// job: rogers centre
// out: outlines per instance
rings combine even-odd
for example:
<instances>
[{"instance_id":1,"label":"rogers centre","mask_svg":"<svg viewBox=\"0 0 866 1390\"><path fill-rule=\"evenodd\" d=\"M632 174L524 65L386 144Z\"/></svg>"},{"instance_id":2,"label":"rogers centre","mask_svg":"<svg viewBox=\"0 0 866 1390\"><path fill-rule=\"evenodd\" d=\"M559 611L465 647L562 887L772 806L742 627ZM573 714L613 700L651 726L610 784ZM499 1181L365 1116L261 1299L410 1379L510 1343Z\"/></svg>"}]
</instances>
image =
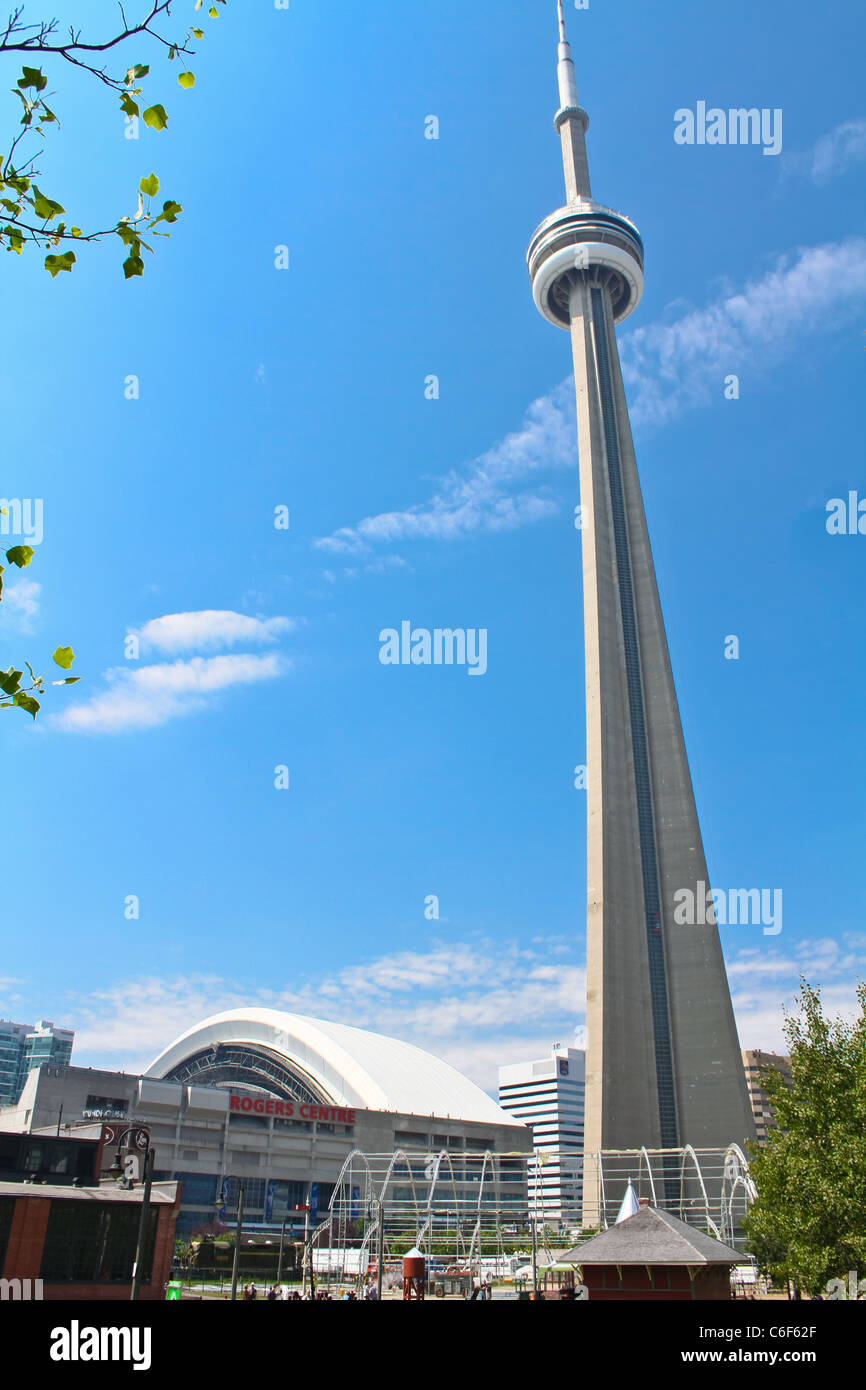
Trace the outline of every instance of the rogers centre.
<instances>
[{"instance_id":1,"label":"rogers centre","mask_svg":"<svg viewBox=\"0 0 866 1390\"><path fill-rule=\"evenodd\" d=\"M232 1224L232 1208L220 1208L230 1178L243 1180L245 1227L280 1225L284 1217L302 1221L292 1209L308 1205L312 1221L323 1220L345 1159L354 1148L370 1153L411 1152L532 1153L532 1132L503 1111L488 1095L449 1064L414 1045L351 1026L270 1009L249 1008L217 1014L188 1029L141 1074L51 1064L31 1072L17 1106L0 1109L0 1129L55 1133L59 1118L66 1132L124 1117L148 1128L155 1153L155 1179L183 1182L178 1233L188 1233L220 1219Z\"/></svg>"}]
</instances>

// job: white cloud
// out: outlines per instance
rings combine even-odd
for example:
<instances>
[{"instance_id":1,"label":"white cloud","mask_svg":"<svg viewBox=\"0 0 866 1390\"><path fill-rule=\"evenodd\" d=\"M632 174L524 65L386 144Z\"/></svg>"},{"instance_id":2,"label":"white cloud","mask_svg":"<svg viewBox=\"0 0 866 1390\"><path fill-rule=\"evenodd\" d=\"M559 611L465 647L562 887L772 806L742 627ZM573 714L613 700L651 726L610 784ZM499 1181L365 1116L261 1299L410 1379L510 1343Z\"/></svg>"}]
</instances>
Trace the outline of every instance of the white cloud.
<instances>
[{"instance_id":1,"label":"white cloud","mask_svg":"<svg viewBox=\"0 0 866 1390\"><path fill-rule=\"evenodd\" d=\"M826 185L833 177L843 174L850 168L866 159L866 119L858 118L843 122L821 137L805 151L793 152L784 158L783 171L785 175L800 174L810 178L817 186Z\"/></svg>"},{"instance_id":2,"label":"white cloud","mask_svg":"<svg viewBox=\"0 0 866 1390\"><path fill-rule=\"evenodd\" d=\"M49 720L53 727L76 733L119 733L137 729L157 727L171 720L206 708L214 694L229 688L275 678L287 670L287 663L277 654L258 655L238 654L207 658L199 657L137 668L113 668L105 673L109 688L83 704L74 706Z\"/></svg>"},{"instance_id":3,"label":"white cloud","mask_svg":"<svg viewBox=\"0 0 866 1390\"><path fill-rule=\"evenodd\" d=\"M806 335L811 339L817 330L834 327L843 316L856 312L866 293L866 239L856 238L809 248L779 258L775 268L737 293L727 293L706 308L690 310L670 323L657 323L634 329L621 340L621 356L632 421L637 427L662 425L687 410L719 396L725 374L765 368L800 349Z\"/></svg>"},{"instance_id":4,"label":"white cloud","mask_svg":"<svg viewBox=\"0 0 866 1390\"><path fill-rule=\"evenodd\" d=\"M784 1011L795 1012L801 975L819 989L826 1014L840 1016L850 1021L857 1012L856 981L866 975L866 938L856 933L843 933L841 938L802 939L793 943L786 954L774 949L745 948L726 961L742 1047L786 1052L788 1046L783 1031Z\"/></svg>"},{"instance_id":5,"label":"white cloud","mask_svg":"<svg viewBox=\"0 0 866 1390\"><path fill-rule=\"evenodd\" d=\"M170 654L193 650L211 650L246 643L269 644L298 627L295 621L285 617L255 618L229 610L203 610L165 615L151 620L131 633L140 639L142 647Z\"/></svg>"},{"instance_id":6,"label":"white cloud","mask_svg":"<svg viewBox=\"0 0 866 1390\"><path fill-rule=\"evenodd\" d=\"M428 950L396 952L286 990L261 989L245 991L218 977L134 980L78 1000L76 1059L82 1064L125 1065L129 1070L145 1066L179 1034L212 1012L253 1004L342 1021L410 1041L445 1058L486 1089L495 1089L497 1064L548 1053L553 1041L571 1042L583 1008L584 971L561 960L554 969L533 951L521 950L513 943L458 943L432 945Z\"/></svg>"},{"instance_id":7,"label":"white cloud","mask_svg":"<svg viewBox=\"0 0 866 1390\"><path fill-rule=\"evenodd\" d=\"M559 504L544 491L510 494L507 485L514 480L543 469L557 469L575 465L577 452L573 419L573 388L568 380L549 394L531 403L521 426L475 460L463 471L454 470L441 480L438 491L427 502L365 518L354 526L340 528L330 536L317 539L316 546L327 551L364 554L375 544L418 538L453 540L478 531L510 530L557 512Z\"/></svg>"},{"instance_id":8,"label":"white cloud","mask_svg":"<svg viewBox=\"0 0 866 1390\"><path fill-rule=\"evenodd\" d=\"M25 635L32 632L34 621L38 615L41 587L39 583L28 579L21 579L16 583L4 585L0 617L10 620L12 627L20 633Z\"/></svg>"},{"instance_id":9,"label":"white cloud","mask_svg":"<svg viewBox=\"0 0 866 1390\"><path fill-rule=\"evenodd\" d=\"M866 295L866 239L856 238L807 248L779 257L774 268L739 291L727 292L704 308L682 310L672 320L635 328L620 337L620 350L633 427L644 430L664 425L689 410L719 398L725 375L761 371L800 350L805 337L834 328L845 316L856 313ZM314 545L326 551L366 555L374 546L415 539L453 540L476 533L509 530L558 514L562 504L550 486L537 481L531 490L515 492L511 485L521 478L577 466L574 384L570 377L530 405L521 427L463 469L448 473L431 499L400 510L380 513L318 539ZM331 583L337 578L333 570L325 572Z\"/></svg>"},{"instance_id":10,"label":"white cloud","mask_svg":"<svg viewBox=\"0 0 866 1390\"><path fill-rule=\"evenodd\" d=\"M211 1013L246 1006L269 1007L347 1023L408 1041L439 1055L488 1091L495 1092L498 1065L547 1055L554 1043L584 1047L585 972L572 946L571 958L550 959L550 946L563 947L566 941L540 936L528 948L513 941L437 942L424 949L397 951L286 987L243 989L219 976L135 979L78 999L76 1057L80 1064L144 1068L178 1035ZM728 963L741 1046L785 1052L783 1008L794 1008L803 958L819 945L825 964L806 976L820 986L826 1012L852 1018L856 1007L855 980L866 964L866 943L847 936L839 942L798 942L786 953L749 947L738 952Z\"/></svg>"}]
</instances>

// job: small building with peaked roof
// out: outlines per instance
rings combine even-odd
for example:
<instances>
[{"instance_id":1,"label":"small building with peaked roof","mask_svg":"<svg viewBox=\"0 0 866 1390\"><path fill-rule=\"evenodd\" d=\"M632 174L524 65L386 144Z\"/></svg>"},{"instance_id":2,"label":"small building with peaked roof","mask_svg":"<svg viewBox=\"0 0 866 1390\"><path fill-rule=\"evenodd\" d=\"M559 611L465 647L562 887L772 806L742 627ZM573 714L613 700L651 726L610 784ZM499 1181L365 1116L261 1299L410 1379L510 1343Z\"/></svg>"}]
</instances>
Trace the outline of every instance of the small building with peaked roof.
<instances>
[{"instance_id":1,"label":"small building with peaked roof","mask_svg":"<svg viewBox=\"0 0 866 1390\"><path fill-rule=\"evenodd\" d=\"M678 1301L726 1300L731 1298L730 1270L732 1266L742 1263L743 1256L735 1250L667 1212L649 1205L644 1198L638 1212L561 1256L561 1262L575 1266L591 1301L616 1299Z\"/></svg>"}]
</instances>

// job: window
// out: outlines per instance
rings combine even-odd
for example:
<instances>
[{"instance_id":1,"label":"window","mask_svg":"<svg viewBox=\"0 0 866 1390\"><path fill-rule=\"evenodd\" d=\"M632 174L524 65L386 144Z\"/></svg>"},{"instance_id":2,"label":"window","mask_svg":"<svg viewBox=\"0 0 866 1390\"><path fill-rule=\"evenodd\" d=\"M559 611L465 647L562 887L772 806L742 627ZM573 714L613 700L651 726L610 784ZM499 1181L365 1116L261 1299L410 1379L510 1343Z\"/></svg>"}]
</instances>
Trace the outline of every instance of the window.
<instances>
[{"instance_id":1,"label":"window","mask_svg":"<svg viewBox=\"0 0 866 1390\"><path fill-rule=\"evenodd\" d=\"M83 1119L120 1118L126 1117L129 1103L125 1098L107 1097L88 1094L83 1112Z\"/></svg>"},{"instance_id":2,"label":"window","mask_svg":"<svg viewBox=\"0 0 866 1390\"><path fill-rule=\"evenodd\" d=\"M273 1180L273 1214L275 1218L281 1219L282 1215L291 1212L292 1208L306 1203L306 1184L301 1181L295 1181Z\"/></svg>"},{"instance_id":3,"label":"window","mask_svg":"<svg viewBox=\"0 0 866 1390\"><path fill-rule=\"evenodd\" d=\"M131 1282L140 1215L139 1203L120 1203L72 1201L55 1201L51 1204L39 1276L47 1283L92 1283ZM158 1212L151 1208L142 1261L143 1277L146 1283L150 1277Z\"/></svg>"},{"instance_id":4,"label":"window","mask_svg":"<svg viewBox=\"0 0 866 1390\"><path fill-rule=\"evenodd\" d=\"M183 1207L202 1207L210 1209L209 1214L213 1213L214 1204L218 1193L218 1178L213 1173L209 1175L185 1172L176 1172L173 1179L182 1182L182 1189L181 1198Z\"/></svg>"},{"instance_id":5,"label":"window","mask_svg":"<svg viewBox=\"0 0 866 1390\"><path fill-rule=\"evenodd\" d=\"M0 1275L2 1275L15 1203L15 1198L0 1198Z\"/></svg>"},{"instance_id":6,"label":"window","mask_svg":"<svg viewBox=\"0 0 866 1390\"><path fill-rule=\"evenodd\" d=\"M428 1136L422 1133L403 1131L396 1131L394 1139L396 1148L404 1147L409 1148L421 1148L425 1149L429 1147L429 1140Z\"/></svg>"}]
</instances>

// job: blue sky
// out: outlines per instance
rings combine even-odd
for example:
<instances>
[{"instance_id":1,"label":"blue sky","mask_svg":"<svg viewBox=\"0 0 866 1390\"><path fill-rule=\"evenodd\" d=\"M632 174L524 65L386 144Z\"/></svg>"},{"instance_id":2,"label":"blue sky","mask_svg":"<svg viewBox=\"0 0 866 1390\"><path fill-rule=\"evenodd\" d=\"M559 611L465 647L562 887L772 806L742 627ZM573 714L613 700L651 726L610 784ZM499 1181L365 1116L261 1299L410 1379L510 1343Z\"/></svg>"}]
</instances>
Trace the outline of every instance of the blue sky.
<instances>
[{"instance_id":1,"label":"blue sky","mask_svg":"<svg viewBox=\"0 0 866 1390\"><path fill-rule=\"evenodd\" d=\"M0 613L4 665L74 645L79 685L51 690L36 726L15 711L4 722L5 854L0 1014L76 1027L78 1062L140 1067L204 1013L254 1000L380 1029L427 1045L491 1088L497 1066L570 1040L583 1023L585 803L572 778L585 750L578 496L569 343L534 310L523 257L533 228L563 200L556 111L554 0L475 5L293 0L289 10L232 0L200 45L191 92L145 43L123 61L154 61L146 92L169 109L168 131L127 139L113 99L54 63L44 65L64 129L47 142L41 185L86 227L133 211L138 178L154 171L185 212L138 282L124 284L116 248L83 248L75 273L52 282L34 257L3 257L3 345L4 495L44 500L43 538L31 567L11 577ZM848 1009L866 958L862 715L864 535L828 536L826 502L865 487L862 427L865 112L858 63L865 20L855 4L733 0L724 6L592 2L568 13L596 197L635 219L647 247L645 299L619 332L650 529L713 886L782 889L783 931L737 926L722 933L743 1045L782 1047L781 1012L802 970L835 1009ZM488 670L381 665L379 631L412 625L488 630ZM708 106L782 109L783 150L674 143L675 110ZM139 661L125 659L127 633L139 635ZM739 660L723 658L728 634L740 638ZM724 399L727 375L739 376L739 400ZM277 506L290 508L290 529L274 528ZM439 117L439 140L424 139L427 116ZM104 7L76 4L86 26Z\"/></svg>"}]
</instances>

